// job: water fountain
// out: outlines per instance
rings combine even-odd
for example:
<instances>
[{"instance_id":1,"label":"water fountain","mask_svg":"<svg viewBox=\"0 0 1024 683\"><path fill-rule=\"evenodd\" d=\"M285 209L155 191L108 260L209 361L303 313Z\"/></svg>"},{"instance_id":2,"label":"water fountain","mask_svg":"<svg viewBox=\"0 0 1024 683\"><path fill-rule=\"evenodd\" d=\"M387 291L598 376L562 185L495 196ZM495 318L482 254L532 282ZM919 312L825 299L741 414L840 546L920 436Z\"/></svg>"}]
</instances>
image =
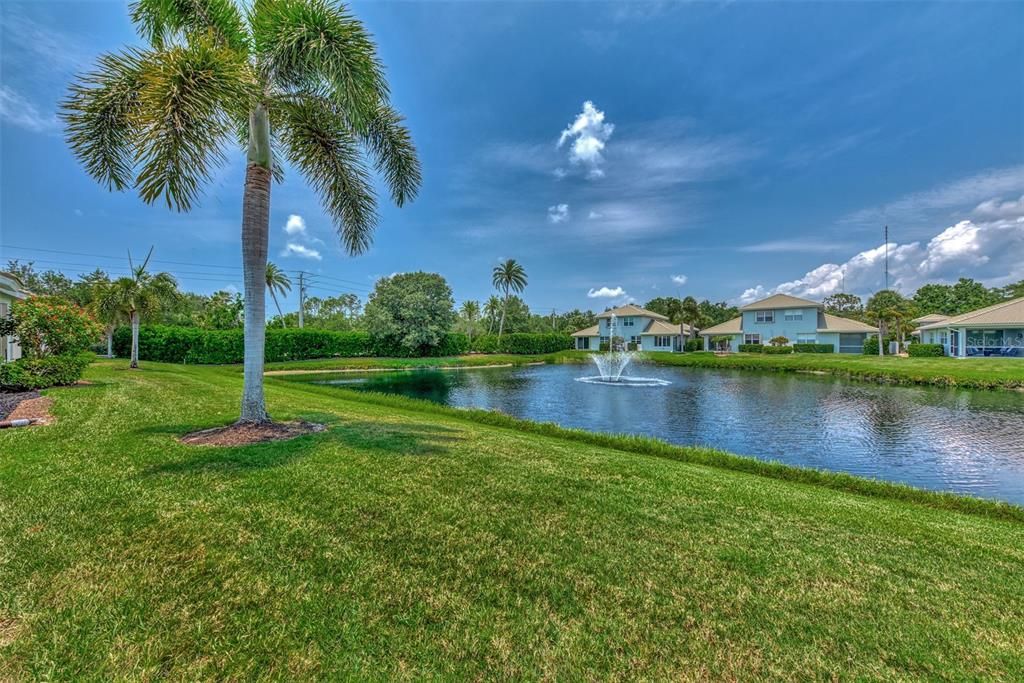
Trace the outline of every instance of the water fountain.
<instances>
[{"instance_id":1,"label":"water fountain","mask_svg":"<svg viewBox=\"0 0 1024 683\"><path fill-rule=\"evenodd\" d=\"M635 351L630 351L624 341L617 342L617 317L613 314L609 321L609 343L607 351L592 354L590 357L598 369L599 376L577 378L577 381L593 384L603 384L621 386L664 386L670 384L669 381L656 378L635 377L623 374L626 367L641 354Z\"/></svg>"}]
</instances>

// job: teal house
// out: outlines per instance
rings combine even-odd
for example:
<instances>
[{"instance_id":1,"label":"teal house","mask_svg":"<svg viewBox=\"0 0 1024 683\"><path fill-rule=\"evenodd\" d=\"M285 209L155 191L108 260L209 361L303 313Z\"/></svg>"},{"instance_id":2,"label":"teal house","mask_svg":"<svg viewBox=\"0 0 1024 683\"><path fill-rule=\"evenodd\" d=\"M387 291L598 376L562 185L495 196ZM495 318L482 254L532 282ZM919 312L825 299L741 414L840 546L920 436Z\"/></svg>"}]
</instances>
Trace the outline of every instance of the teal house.
<instances>
[{"instance_id":1,"label":"teal house","mask_svg":"<svg viewBox=\"0 0 1024 683\"><path fill-rule=\"evenodd\" d=\"M974 311L955 316L932 314L915 320L920 326L914 333L922 342L942 345L946 356L966 358L975 357L1001 357L1024 358L1024 298L1017 298Z\"/></svg>"},{"instance_id":2,"label":"teal house","mask_svg":"<svg viewBox=\"0 0 1024 683\"><path fill-rule=\"evenodd\" d=\"M677 352L683 350L683 343L695 335L695 330L688 325L671 323L667 317L632 304L629 304L603 312L597 316L598 324L573 333L574 349L597 351L601 349L602 344L610 346L612 339L612 320L615 325L614 336L619 344L635 350Z\"/></svg>"},{"instance_id":3,"label":"teal house","mask_svg":"<svg viewBox=\"0 0 1024 683\"><path fill-rule=\"evenodd\" d=\"M876 328L861 322L828 314L821 303L784 294L777 294L741 307L739 317L700 331L706 350L737 351L741 344L767 344L776 337L784 337L788 344L802 343L831 345L835 353L862 353L864 343L869 335L877 332Z\"/></svg>"}]
</instances>

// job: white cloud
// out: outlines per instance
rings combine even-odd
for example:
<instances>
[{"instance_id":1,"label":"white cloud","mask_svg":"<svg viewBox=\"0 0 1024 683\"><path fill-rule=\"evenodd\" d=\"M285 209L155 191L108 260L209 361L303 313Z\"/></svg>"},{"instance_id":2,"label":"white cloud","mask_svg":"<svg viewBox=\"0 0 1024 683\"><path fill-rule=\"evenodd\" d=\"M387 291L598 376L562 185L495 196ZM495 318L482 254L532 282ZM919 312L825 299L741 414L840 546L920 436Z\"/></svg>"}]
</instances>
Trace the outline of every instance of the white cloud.
<instances>
[{"instance_id":1,"label":"white cloud","mask_svg":"<svg viewBox=\"0 0 1024 683\"><path fill-rule=\"evenodd\" d=\"M597 109L590 100L584 102L582 111L576 118L561 134L557 144L559 148L568 141L573 140L569 155L570 163L586 166L588 170L587 177L594 178L603 176L605 172L600 168L604 161L603 152L606 143L614 131L614 124L605 122L605 113Z\"/></svg>"},{"instance_id":2,"label":"white cloud","mask_svg":"<svg viewBox=\"0 0 1024 683\"><path fill-rule=\"evenodd\" d=\"M306 223L302 216L294 214L289 216L284 229L285 233L289 235L306 235Z\"/></svg>"},{"instance_id":3,"label":"white cloud","mask_svg":"<svg viewBox=\"0 0 1024 683\"><path fill-rule=\"evenodd\" d=\"M289 242L281 253L282 257L296 256L309 259L318 260L322 260L322 256L318 250L310 248L300 244Z\"/></svg>"},{"instance_id":4,"label":"white cloud","mask_svg":"<svg viewBox=\"0 0 1024 683\"><path fill-rule=\"evenodd\" d=\"M568 204L563 203L548 207L548 220L554 224L562 223L568 221L570 217L569 206Z\"/></svg>"},{"instance_id":5,"label":"white cloud","mask_svg":"<svg viewBox=\"0 0 1024 683\"><path fill-rule=\"evenodd\" d=\"M1024 206L1017 216L988 222L960 221L936 234L928 242L890 243L888 249L890 287L908 295L927 282L951 282L961 277L972 277L993 287L1024 278ZM803 277L769 288L759 285L749 288L736 298L741 303L746 303L776 293L819 299L840 291L868 295L884 287L884 267L886 248L885 244L860 252L843 264L825 263L809 271ZM1001 207L1010 202L992 204Z\"/></svg>"},{"instance_id":6,"label":"white cloud","mask_svg":"<svg viewBox=\"0 0 1024 683\"><path fill-rule=\"evenodd\" d=\"M1024 194L1019 199L1006 201L1001 201L997 199L991 199L981 203L974 209L973 214L978 217L992 219L1011 218L1024 215Z\"/></svg>"},{"instance_id":7,"label":"white cloud","mask_svg":"<svg viewBox=\"0 0 1024 683\"><path fill-rule=\"evenodd\" d=\"M554 176L558 181L566 177L569 173L563 168L559 167L552 172Z\"/></svg>"},{"instance_id":8,"label":"white cloud","mask_svg":"<svg viewBox=\"0 0 1024 683\"><path fill-rule=\"evenodd\" d=\"M688 276L679 274L681 275L675 275L671 276L671 281L677 285L681 286L686 284L688 280Z\"/></svg>"},{"instance_id":9,"label":"white cloud","mask_svg":"<svg viewBox=\"0 0 1024 683\"><path fill-rule=\"evenodd\" d=\"M588 219L592 220L599 219L603 217L603 214L597 211L591 210L588 214Z\"/></svg>"},{"instance_id":10,"label":"white cloud","mask_svg":"<svg viewBox=\"0 0 1024 683\"><path fill-rule=\"evenodd\" d=\"M39 111L37 107L17 92L6 86L0 84L0 118L11 124L32 132L49 132L57 130L59 126L59 122L54 114L45 114Z\"/></svg>"},{"instance_id":11,"label":"white cloud","mask_svg":"<svg viewBox=\"0 0 1024 683\"><path fill-rule=\"evenodd\" d=\"M619 286L612 288L605 286L595 289L591 288L587 294L588 298L614 298L626 296L625 290Z\"/></svg>"},{"instance_id":12,"label":"white cloud","mask_svg":"<svg viewBox=\"0 0 1024 683\"><path fill-rule=\"evenodd\" d=\"M780 240L770 241L738 247L737 251L752 253L766 253L833 252L850 246L849 244L833 241L821 241L802 239L793 239L791 240Z\"/></svg>"}]
</instances>

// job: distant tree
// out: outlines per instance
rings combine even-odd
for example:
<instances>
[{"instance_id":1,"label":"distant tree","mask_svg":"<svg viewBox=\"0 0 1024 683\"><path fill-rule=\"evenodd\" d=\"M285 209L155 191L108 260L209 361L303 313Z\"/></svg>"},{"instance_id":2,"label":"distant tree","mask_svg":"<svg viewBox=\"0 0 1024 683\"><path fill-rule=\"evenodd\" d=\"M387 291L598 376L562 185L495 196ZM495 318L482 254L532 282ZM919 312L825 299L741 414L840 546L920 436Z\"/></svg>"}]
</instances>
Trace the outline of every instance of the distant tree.
<instances>
[{"instance_id":1,"label":"distant tree","mask_svg":"<svg viewBox=\"0 0 1024 683\"><path fill-rule=\"evenodd\" d=\"M97 282L93 286L94 293L92 309L98 321L103 325L107 349L106 357L113 358L112 340L114 331L116 327L126 321L126 312L121 305L120 291L110 280Z\"/></svg>"},{"instance_id":2,"label":"distant tree","mask_svg":"<svg viewBox=\"0 0 1024 683\"><path fill-rule=\"evenodd\" d=\"M56 297L77 303L72 295L75 285L73 281L65 275L57 271L49 270L40 273L34 269L34 262L21 263L16 259L8 260L5 270L16 276L30 293L39 295Z\"/></svg>"},{"instance_id":3,"label":"distant tree","mask_svg":"<svg viewBox=\"0 0 1024 683\"><path fill-rule=\"evenodd\" d=\"M534 317L531 315L529 307L520 297L513 295L508 298L502 305L502 311L505 316L505 331L512 333L516 333L550 331L545 326L543 319L539 317L541 320L540 327L536 329L531 328L531 323Z\"/></svg>"},{"instance_id":4,"label":"distant tree","mask_svg":"<svg viewBox=\"0 0 1024 683\"><path fill-rule=\"evenodd\" d=\"M286 326L284 321L283 316L277 295L285 296L291 289L291 281L288 275L272 262L268 261L266 265L266 286L271 295L283 326Z\"/></svg>"},{"instance_id":5,"label":"distant tree","mask_svg":"<svg viewBox=\"0 0 1024 683\"><path fill-rule=\"evenodd\" d=\"M479 302L472 300L467 300L462 305L460 309L460 314L466 330L470 343L472 343L473 333L480 316L480 306Z\"/></svg>"},{"instance_id":6,"label":"distant tree","mask_svg":"<svg viewBox=\"0 0 1024 683\"><path fill-rule=\"evenodd\" d=\"M701 314L701 318L705 326L714 326L735 318L739 316L739 312L737 307L728 305L726 302L713 303L706 299L698 304Z\"/></svg>"},{"instance_id":7,"label":"distant tree","mask_svg":"<svg viewBox=\"0 0 1024 683\"><path fill-rule=\"evenodd\" d=\"M523 267L513 259L509 259L494 268L492 274L492 282L495 288L503 292L503 299L502 316L499 325L498 335L499 341L503 333L508 303L511 292L521 293L527 285L527 276Z\"/></svg>"},{"instance_id":8,"label":"distant tree","mask_svg":"<svg viewBox=\"0 0 1024 683\"><path fill-rule=\"evenodd\" d=\"M852 294L844 293L836 293L824 298L823 304L827 312L834 315L849 317L857 316L863 313L863 304L860 297Z\"/></svg>"},{"instance_id":9,"label":"distant tree","mask_svg":"<svg viewBox=\"0 0 1024 683\"><path fill-rule=\"evenodd\" d=\"M921 315L936 314L951 315L953 310L951 286L942 284L929 283L919 287L912 297L916 307Z\"/></svg>"},{"instance_id":10,"label":"distant tree","mask_svg":"<svg viewBox=\"0 0 1024 683\"><path fill-rule=\"evenodd\" d=\"M996 290L990 290L981 283L969 278L960 278L950 289L952 315L958 315L996 304L1002 299L1002 295Z\"/></svg>"},{"instance_id":11,"label":"distant tree","mask_svg":"<svg viewBox=\"0 0 1024 683\"><path fill-rule=\"evenodd\" d=\"M177 296L177 282L171 275L165 272L155 274L148 272L147 267L152 253L151 249L144 262L137 266L131 265L131 276L118 278L112 285L115 291L108 303L112 306L130 321L132 334L130 368L139 367L138 340L140 321L152 317Z\"/></svg>"},{"instance_id":12,"label":"distant tree","mask_svg":"<svg viewBox=\"0 0 1024 683\"><path fill-rule=\"evenodd\" d=\"M1024 280L1023 280L1007 285L997 290L1000 297L1004 299L1014 299L1024 297Z\"/></svg>"},{"instance_id":13,"label":"distant tree","mask_svg":"<svg viewBox=\"0 0 1024 683\"><path fill-rule=\"evenodd\" d=\"M910 301L894 290L881 290L870 298L865 308L865 315L868 320L879 327L879 356L884 355L883 342L890 326L898 326L899 322L912 318L915 311Z\"/></svg>"},{"instance_id":14,"label":"distant tree","mask_svg":"<svg viewBox=\"0 0 1024 683\"><path fill-rule=\"evenodd\" d=\"M450 288L443 277L435 273L415 272L400 274L378 280L365 308L364 317L368 331L375 336L394 340L412 351L420 351L438 345L455 322L454 302Z\"/></svg>"},{"instance_id":15,"label":"distant tree","mask_svg":"<svg viewBox=\"0 0 1024 683\"><path fill-rule=\"evenodd\" d=\"M591 311L581 311L577 308L561 316L562 322L559 327L560 331L570 333L596 325L597 321L596 315Z\"/></svg>"},{"instance_id":16,"label":"distant tree","mask_svg":"<svg viewBox=\"0 0 1024 683\"><path fill-rule=\"evenodd\" d=\"M497 324L503 307L501 299L492 295L488 299L484 305L484 315L488 322L488 334L493 333L494 328Z\"/></svg>"},{"instance_id":17,"label":"distant tree","mask_svg":"<svg viewBox=\"0 0 1024 683\"><path fill-rule=\"evenodd\" d=\"M206 329L222 330L235 329L243 326L244 301L240 294L226 291L218 291L204 298L198 317L200 326Z\"/></svg>"},{"instance_id":18,"label":"distant tree","mask_svg":"<svg viewBox=\"0 0 1024 683\"><path fill-rule=\"evenodd\" d=\"M643 305L643 308L665 316L673 323L679 323L681 320L681 300L675 297L657 297L650 300Z\"/></svg>"},{"instance_id":19,"label":"distant tree","mask_svg":"<svg viewBox=\"0 0 1024 683\"><path fill-rule=\"evenodd\" d=\"M679 319L675 322L684 323L692 327L699 327L703 326L702 316L699 304L692 296L687 296L680 303Z\"/></svg>"}]
</instances>

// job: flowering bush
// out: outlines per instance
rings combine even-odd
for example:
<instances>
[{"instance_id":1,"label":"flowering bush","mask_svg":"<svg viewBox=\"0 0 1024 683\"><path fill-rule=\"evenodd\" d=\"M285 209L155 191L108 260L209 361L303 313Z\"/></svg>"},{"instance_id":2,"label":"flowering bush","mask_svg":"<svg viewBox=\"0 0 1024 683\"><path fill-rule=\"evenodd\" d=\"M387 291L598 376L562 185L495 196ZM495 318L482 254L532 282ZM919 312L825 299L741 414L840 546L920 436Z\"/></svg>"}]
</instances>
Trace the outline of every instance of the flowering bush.
<instances>
[{"instance_id":1,"label":"flowering bush","mask_svg":"<svg viewBox=\"0 0 1024 683\"><path fill-rule=\"evenodd\" d=\"M14 332L26 357L37 358L53 355L75 354L89 348L102 335L102 327L91 314L79 307L65 303L53 297L33 296L24 300L14 302L10 309L14 324Z\"/></svg>"}]
</instances>

